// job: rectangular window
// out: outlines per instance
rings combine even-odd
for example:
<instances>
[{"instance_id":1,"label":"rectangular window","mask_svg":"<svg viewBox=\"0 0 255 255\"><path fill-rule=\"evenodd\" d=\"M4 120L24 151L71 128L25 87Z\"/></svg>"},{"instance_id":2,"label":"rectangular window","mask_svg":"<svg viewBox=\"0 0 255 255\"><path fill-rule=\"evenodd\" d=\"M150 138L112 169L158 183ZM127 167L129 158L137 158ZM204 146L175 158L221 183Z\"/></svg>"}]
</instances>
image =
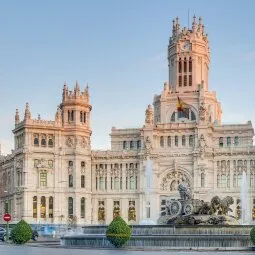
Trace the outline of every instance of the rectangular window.
<instances>
[{"instance_id":1,"label":"rectangular window","mask_svg":"<svg viewBox=\"0 0 255 255\"><path fill-rule=\"evenodd\" d=\"M175 136L175 146L178 147L178 136Z\"/></svg>"},{"instance_id":2,"label":"rectangular window","mask_svg":"<svg viewBox=\"0 0 255 255\"><path fill-rule=\"evenodd\" d=\"M187 86L187 75L184 75L184 86Z\"/></svg>"},{"instance_id":3,"label":"rectangular window","mask_svg":"<svg viewBox=\"0 0 255 255\"><path fill-rule=\"evenodd\" d=\"M84 220L85 216L85 198L83 198L85 197L81 198L81 218L83 218Z\"/></svg>"},{"instance_id":4,"label":"rectangular window","mask_svg":"<svg viewBox=\"0 0 255 255\"><path fill-rule=\"evenodd\" d=\"M182 75L179 75L179 87L183 86L182 85Z\"/></svg>"},{"instance_id":5,"label":"rectangular window","mask_svg":"<svg viewBox=\"0 0 255 255\"><path fill-rule=\"evenodd\" d=\"M192 75L189 75L189 86L192 86Z\"/></svg>"},{"instance_id":6,"label":"rectangular window","mask_svg":"<svg viewBox=\"0 0 255 255\"><path fill-rule=\"evenodd\" d=\"M41 172L40 175L40 186L42 187L46 187L47 185L47 173L45 172Z\"/></svg>"},{"instance_id":7,"label":"rectangular window","mask_svg":"<svg viewBox=\"0 0 255 255\"><path fill-rule=\"evenodd\" d=\"M73 187L73 175L69 175L69 187Z\"/></svg>"},{"instance_id":8,"label":"rectangular window","mask_svg":"<svg viewBox=\"0 0 255 255\"><path fill-rule=\"evenodd\" d=\"M227 146L230 147L231 145L231 137L227 137Z\"/></svg>"},{"instance_id":9,"label":"rectangular window","mask_svg":"<svg viewBox=\"0 0 255 255\"><path fill-rule=\"evenodd\" d=\"M81 188L85 188L85 176L83 174L81 177Z\"/></svg>"}]
</instances>

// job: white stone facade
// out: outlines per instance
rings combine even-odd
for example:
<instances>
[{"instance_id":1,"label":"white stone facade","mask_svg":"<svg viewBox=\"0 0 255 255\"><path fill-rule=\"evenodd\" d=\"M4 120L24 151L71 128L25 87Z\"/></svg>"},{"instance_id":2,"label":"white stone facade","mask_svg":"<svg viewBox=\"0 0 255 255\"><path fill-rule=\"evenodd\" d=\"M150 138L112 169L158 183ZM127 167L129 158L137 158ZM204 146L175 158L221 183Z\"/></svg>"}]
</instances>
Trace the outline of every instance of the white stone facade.
<instances>
[{"instance_id":1,"label":"white stone facade","mask_svg":"<svg viewBox=\"0 0 255 255\"><path fill-rule=\"evenodd\" d=\"M221 197L230 196L234 197L233 215L238 214L238 201L240 197L240 187L242 172L246 171L248 176L250 205L252 209L255 197L255 148L253 144L254 131L250 120L246 124L234 125L221 125L222 114L221 105L217 99L216 93L209 90L208 78L210 58L209 43L201 19L197 22L195 16L191 29L181 28L177 18L173 23L173 32L169 42L168 52L169 70L169 82L164 84L162 93L154 97L153 106L149 105L146 111L144 126L136 129L123 129L111 128L111 150L103 151L92 151L90 144L90 113L92 108L89 102L88 88L81 92L77 82L74 91L68 91L67 85L64 85L62 104L58 107L54 121L46 121L39 119L32 119L28 103L26 106L24 119L20 121L19 112L16 112L14 133L15 147L11 154L0 159L0 194L2 213L8 208L15 222L22 218L31 223L64 224L74 220L79 224L108 224L118 213L129 223L137 223L148 216L145 203L145 173L146 159L150 158L152 162L153 178L153 198L157 203L151 210L151 215L156 215L164 205L164 198L168 196L178 197L177 184L183 180L190 185L194 197L208 201L216 194ZM178 97L184 102L187 109L183 113L177 110Z\"/></svg>"}]
</instances>

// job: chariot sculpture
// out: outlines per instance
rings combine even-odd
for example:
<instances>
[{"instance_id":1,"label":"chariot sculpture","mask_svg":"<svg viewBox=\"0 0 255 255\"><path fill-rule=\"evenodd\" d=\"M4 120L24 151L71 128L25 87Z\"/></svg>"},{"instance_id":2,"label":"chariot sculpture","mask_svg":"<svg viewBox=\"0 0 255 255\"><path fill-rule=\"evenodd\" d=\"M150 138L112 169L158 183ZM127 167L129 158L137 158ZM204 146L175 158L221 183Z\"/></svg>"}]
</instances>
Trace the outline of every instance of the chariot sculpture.
<instances>
[{"instance_id":1,"label":"chariot sculpture","mask_svg":"<svg viewBox=\"0 0 255 255\"><path fill-rule=\"evenodd\" d=\"M159 224L183 223L192 224L220 224L230 220L230 221L234 221L235 219L230 218L226 215L233 210L229 207L235 202L232 197L228 196L221 200L217 195L213 197L210 202L206 202L202 200L192 198L192 194L191 190L185 182L178 184L178 192L179 190L180 199L176 199L170 198L166 199L165 209L160 212Z\"/></svg>"}]
</instances>

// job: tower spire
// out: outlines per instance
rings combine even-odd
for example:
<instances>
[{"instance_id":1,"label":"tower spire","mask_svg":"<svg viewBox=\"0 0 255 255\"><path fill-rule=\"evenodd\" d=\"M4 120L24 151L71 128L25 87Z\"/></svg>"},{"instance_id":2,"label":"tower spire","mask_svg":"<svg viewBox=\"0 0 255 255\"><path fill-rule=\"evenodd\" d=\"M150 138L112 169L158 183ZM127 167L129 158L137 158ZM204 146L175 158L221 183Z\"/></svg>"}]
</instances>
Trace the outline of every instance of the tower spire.
<instances>
[{"instance_id":1,"label":"tower spire","mask_svg":"<svg viewBox=\"0 0 255 255\"><path fill-rule=\"evenodd\" d=\"M24 115L25 121L27 119L31 119L31 114L29 104L27 101L25 111L25 117Z\"/></svg>"},{"instance_id":2,"label":"tower spire","mask_svg":"<svg viewBox=\"0 0 255 255\"><path fill-rule=\"evenodd\" d=\"M20 110L16 109L15 120L15 125L19 124L20 120L19 111Z\"/></svg>"}]
</instances>

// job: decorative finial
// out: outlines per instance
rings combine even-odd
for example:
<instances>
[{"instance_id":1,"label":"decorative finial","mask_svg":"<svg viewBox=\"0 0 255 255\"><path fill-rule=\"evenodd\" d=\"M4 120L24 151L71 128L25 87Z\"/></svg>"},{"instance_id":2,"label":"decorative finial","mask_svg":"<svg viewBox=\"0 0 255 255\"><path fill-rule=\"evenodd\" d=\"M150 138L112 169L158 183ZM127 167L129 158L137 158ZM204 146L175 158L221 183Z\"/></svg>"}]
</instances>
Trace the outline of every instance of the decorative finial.
<instances>
[{"instance_id":1,"label":"decorative finial","mask_svg":"<svg viewBox=\"0 0 255 255\"><path fill-rule=\"evenodd\" d=\"M15 123L16 125L19 124L20 120L19 112L17 108L16 110L15 119Z\"/></svg>"},{"instance_id":2,"label":"decorative finial","mask_svg":"<svg viewBox=\"0 0 255 255\"><path fill-rule=\"evenodd\" d=\"M202 23L202 17L199 17L199 25L203 24Z\"/></svg>"},{"instance_id":3,"label":"decorative finial","mask_svg":"<svg viewBox=\"0 0 255 255\"><path fill-rule=\"evenodd\" d=\"M39 113L38 116L38 120L41 120L41 117Z\"/></svg>"},{"instance_id":4,"label":"decorative finial","mask_svg":"<svg viewBox=\"0 0 255 255\"><path fill-rule=\"evenodd\" d=\"M26 103L25 114L25 119L30 119L31 117L31 111L30 113L29 103Z\"/></svg>"}]
</instances>

